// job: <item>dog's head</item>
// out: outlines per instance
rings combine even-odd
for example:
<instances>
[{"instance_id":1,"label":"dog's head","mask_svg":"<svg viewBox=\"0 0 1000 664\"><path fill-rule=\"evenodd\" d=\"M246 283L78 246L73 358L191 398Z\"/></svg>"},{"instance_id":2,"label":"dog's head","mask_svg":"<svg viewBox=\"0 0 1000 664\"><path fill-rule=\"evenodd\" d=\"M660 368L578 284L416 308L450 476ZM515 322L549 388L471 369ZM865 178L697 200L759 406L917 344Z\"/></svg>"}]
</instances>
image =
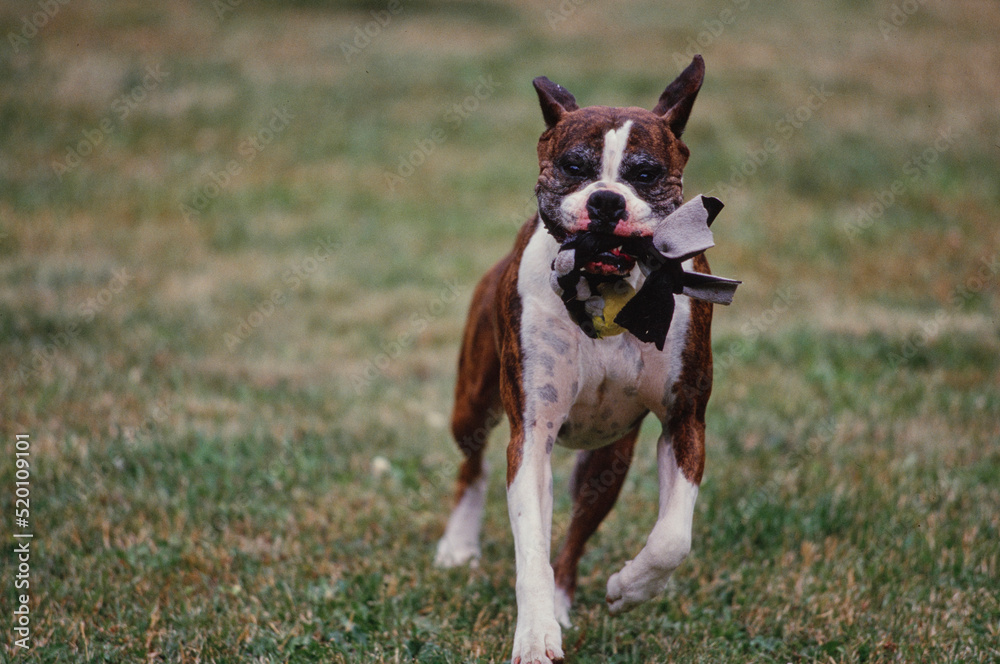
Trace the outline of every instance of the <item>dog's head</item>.
<instances>
[{"instance_id":1,"label":"dog's head","mask_svg":"<svg viewBox=\"0 0 1000 664\"><path fill-rule=\"evenodd\" d=\"M564 88L541 76L534 80L546 126L538 145L540 173L536 188L540 217L553 236L560 241L587 233L600 234L605 245L614 236L623 238L625 247L615 247L590 267L593 271L604 274L627 274L635 266L635 257L629 254L627 238L634 239L651 237L655 225L682 204L682 172L690 153L681 137L704 76L704 60L696 55L692 62L666 89L652 111L633 107L578 107L575 98Z\"/></svg>"}]
</instances>

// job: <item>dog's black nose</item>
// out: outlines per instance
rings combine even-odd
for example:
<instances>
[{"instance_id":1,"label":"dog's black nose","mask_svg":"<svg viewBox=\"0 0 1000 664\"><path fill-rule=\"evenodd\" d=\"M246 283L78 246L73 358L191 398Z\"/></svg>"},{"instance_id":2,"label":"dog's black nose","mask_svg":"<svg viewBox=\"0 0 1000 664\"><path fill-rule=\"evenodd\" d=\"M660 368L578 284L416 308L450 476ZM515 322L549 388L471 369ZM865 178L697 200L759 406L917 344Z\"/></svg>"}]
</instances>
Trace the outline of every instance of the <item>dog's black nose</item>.
<instances>
[{"instance_id":1,"label":"dog's black nose","mask_svg":"<svg viewBox=\"0 0 1000 664\"><path fill-rule=\"evenodd\" d=\"M608 231L613 231L616 224L627 216L625 199L621 194L605 189L593 192L589 198L586 206L591 222L591 230L600 230L594 226L603 227Z\"/></svg>"}]
</instances>

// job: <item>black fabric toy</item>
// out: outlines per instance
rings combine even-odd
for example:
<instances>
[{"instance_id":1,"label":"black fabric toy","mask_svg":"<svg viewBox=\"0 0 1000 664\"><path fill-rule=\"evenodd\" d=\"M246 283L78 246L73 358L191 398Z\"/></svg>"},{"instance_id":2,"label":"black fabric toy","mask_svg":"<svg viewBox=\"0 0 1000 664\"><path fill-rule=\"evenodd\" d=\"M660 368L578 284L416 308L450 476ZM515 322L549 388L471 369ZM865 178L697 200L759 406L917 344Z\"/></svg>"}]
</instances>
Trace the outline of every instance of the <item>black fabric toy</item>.
<instances>
[{"instance_id":1,"label":"black fabric toy","mask_svg":"<svg viewBox=\"0 0 1000 664\"><path fill-rule=\"evenodd\" d=\"M656 226L652 236L626 238L605 233L587 232L566 237L552 265L552 287L565 304L571 317L589 337L598 338L629 332L641 341L654 343L658 350L663 349L675 307L674 295L681 294L723 305L730 304L740 281L684 270L681 263L715 245L709 227L724 205L717 199L699 195L677 209ZM637 293L625 279L636 262L646 279Z\"/></svg>"}]
</instances>

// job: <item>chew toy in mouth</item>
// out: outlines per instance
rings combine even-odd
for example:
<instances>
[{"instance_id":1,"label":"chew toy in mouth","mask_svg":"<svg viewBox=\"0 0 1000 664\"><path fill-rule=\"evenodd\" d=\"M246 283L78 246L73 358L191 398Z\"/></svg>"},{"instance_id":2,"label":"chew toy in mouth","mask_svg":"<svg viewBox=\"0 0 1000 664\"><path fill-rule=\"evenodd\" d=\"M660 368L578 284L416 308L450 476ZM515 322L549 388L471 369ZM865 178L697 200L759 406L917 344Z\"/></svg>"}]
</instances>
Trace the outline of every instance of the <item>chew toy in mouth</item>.
<instances>
[{"instance_id":1,"label":"chew toy in mouth","mask_svg":"<svg viewBox=\"0 0 1000 664\"><path fill-rule=\"evenodd\" d=\"M623 251L622 247L616 247L608 251L603 251L598 253L591 261L586 263L582 269L586 272L599 275L606 275L627 276L632 270L636 263L636 257Z\"/></svg>"},{"instance_id":2,"label":"chew toy in mouth","mask_svg":"<svg viewBox=\"0 0 1000 664\"><path fill-rule=\"evenodd\" d=\"M564 238L552 265L551 285L565 305L570 316L589 337L598 338L629 332L641 341L653 343L662 351L674 310L674 296L679 294L720 304L729 304L740 282L700 273L683 271L682 262L715 245L709 226L723 206L716 198L698 196L670 214L658 224L651 236L624 237L601 233L587 232ZM638 293L624 280L638 263L647 278Z\"/></svg>"}]
</instances>

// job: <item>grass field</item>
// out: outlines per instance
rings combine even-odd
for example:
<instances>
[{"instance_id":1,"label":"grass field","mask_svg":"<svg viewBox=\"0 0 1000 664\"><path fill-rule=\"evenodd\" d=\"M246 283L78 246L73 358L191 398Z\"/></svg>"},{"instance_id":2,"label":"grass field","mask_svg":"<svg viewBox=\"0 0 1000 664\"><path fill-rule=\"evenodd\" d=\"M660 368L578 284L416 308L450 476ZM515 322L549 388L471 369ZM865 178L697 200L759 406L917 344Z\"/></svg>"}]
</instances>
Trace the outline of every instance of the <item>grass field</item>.
<instances>
[{"instance_id":1,"label":"grass field","mask_svg":"<svg viewBox=\"0 0 1000 664\"><path fill-rule=\"evenodd\" d=\"M37 662L502 662L509 657L514 626L513 549L502 488L504 431L495 432L489 454L493 473L479 569L438 571L430 564L449 509L458 454L446 431L462 322L476 278L510 247L517 227L531 211L540 115L530 79L542 73L567 86L583 104L651 105L695 52L704 54L709 72L688 127L687 195L714 192L728 205L715 225L714 270L745 281L732 307L715 311L716 387L709 405L707 468L695 516L693 551L665 596L626 616L611 618L604 607L605 581L646 541L657 501L652 421L620 500L583 559L574 628L564 633L568 662L1000 662L1000 44L1000 12L988 0L939 3L720 0L706 3L407 0L29 2L0 3L0 494L2 661ZM17 546L30 531L29 649L16 647ZM16 434L30 436L30 515L27 527L15 522ZM569 452L556 450L556 540L567 526Z\"/></svg>"}]
</instances>

